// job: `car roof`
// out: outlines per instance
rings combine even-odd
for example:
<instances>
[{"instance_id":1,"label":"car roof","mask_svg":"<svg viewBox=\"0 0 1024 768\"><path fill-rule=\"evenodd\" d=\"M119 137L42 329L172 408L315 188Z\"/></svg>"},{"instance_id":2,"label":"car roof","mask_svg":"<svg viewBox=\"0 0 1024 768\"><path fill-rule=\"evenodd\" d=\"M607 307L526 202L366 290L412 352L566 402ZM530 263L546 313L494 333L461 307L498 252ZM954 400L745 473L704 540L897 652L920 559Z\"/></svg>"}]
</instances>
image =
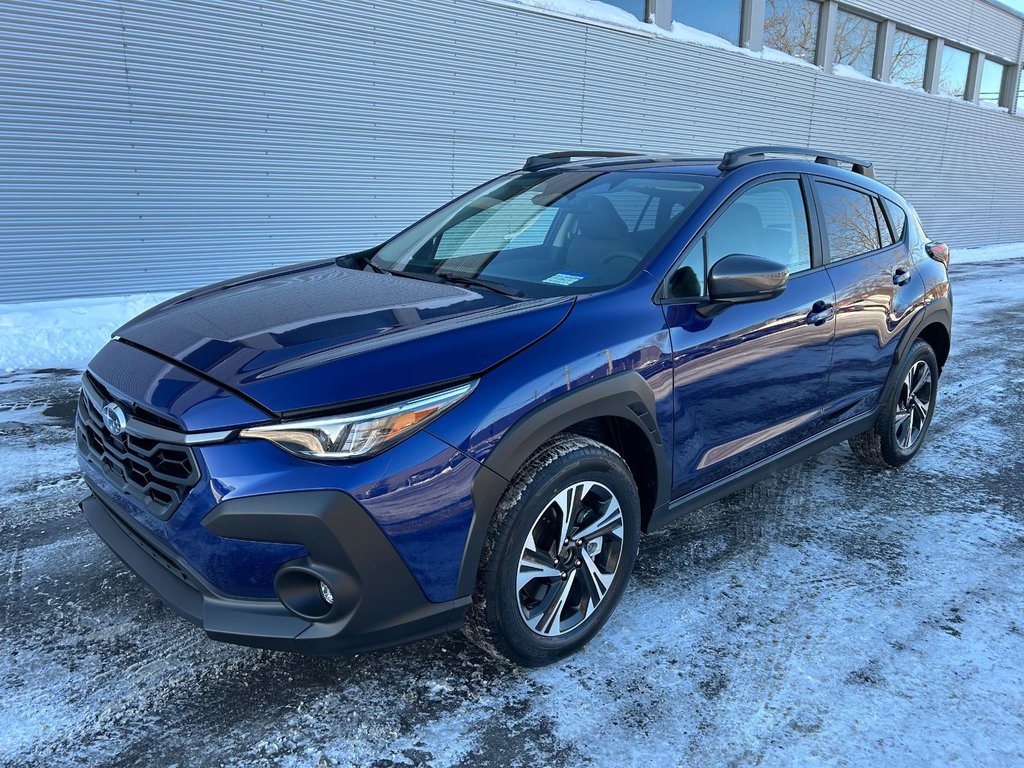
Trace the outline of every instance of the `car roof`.
<instances>
[{"instance_id":1,"label":"car roof","mask_svg":"<svg viewBox=\"0 0 1024 768\"><path fill-rule=\"evenodd\" d=\"M853 159L840 155L816 155L814 160L795 157L770 157L766 154L749 154L749 150L772 149L755 147L716 157L689 157L660 154L635 153L612 157L592 157L566 158L564 162L551 162L536 170L609 172L626 170L653 174L668 173L683 173L721 179L736 175L738 181L745 181L752 177L776 173L804 173L827 177L855 185L888 197L902 198L893 190L875 180L872 172L863 170L873 167L868 163L861 164ZM734 155L748 151L748 156L729 168L727 163L730 154ZM859 172L840 167L832 157L840 158L847 164L854 163L862 168ZM807 157L814 155L815 150L799 150Z\"/></svg>"}]
</instances>

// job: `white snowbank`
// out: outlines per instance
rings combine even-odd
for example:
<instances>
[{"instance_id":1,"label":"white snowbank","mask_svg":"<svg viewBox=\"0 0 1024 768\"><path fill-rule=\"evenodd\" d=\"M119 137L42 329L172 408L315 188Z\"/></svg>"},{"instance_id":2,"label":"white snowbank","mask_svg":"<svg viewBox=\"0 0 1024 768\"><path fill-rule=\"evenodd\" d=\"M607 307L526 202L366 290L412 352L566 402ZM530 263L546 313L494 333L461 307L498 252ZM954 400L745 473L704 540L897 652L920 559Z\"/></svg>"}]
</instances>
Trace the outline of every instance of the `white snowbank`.
<instances>
[{"instance_id":1,"label":"white snowbank","mask_svg":"<svg viewBox=\"0 0 1024 768\"><path fill-rule=\"evenodd\" d=\"M971 248L961 248L951 247L951 264L968 264L1001 261L1016 259L1024 259L1024 242L1018 242L997 245Z\"/></svg>"},{"instance_id":2,"label":"white snowbank","mask_svg":"<svg viewBox=\"0 0 1024 768\"><path fill-rule=\"evenodd\" d=\"M140 294L120 297L66 299L22 304L0 304L0 370L55 368L84 368L88 362L109 339L112 332L128 320L161 301L171 298L174 294Z\"/></svg>"}]
</instances>

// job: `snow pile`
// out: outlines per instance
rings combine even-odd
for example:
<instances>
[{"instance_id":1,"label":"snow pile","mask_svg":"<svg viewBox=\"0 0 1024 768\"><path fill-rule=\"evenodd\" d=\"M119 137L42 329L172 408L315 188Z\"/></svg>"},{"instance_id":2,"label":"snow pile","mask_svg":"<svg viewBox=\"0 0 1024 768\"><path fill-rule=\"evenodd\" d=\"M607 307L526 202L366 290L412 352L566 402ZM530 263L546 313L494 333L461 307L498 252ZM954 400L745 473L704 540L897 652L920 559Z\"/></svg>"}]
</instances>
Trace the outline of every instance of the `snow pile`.
<instances>
[{"instance_id":1,"label":"snow pile","mask_svg":"<svg viewBox=\"0 0 1024 768\"><path fill-rule=\"evenodd\" d=\"M67 299L32 303L0 305L0 370L55 368L84 368L87 363L110 338L111 333L127 321L152 306L173 296L175 294L141 294L121 297Z\"/></svg>"},{"instance_id":2,"label":"snow pile","mask_svg":"<svg viewBox=\"0 0 1024 768\"><path fill-rule=\"evenodd\" d=\"M1024 258L1024 242L1017 242L990 246L970 248L960 248L952 247L951 252L951 264L968 264L1011 260Z\"/></svg>"}]
</instances>

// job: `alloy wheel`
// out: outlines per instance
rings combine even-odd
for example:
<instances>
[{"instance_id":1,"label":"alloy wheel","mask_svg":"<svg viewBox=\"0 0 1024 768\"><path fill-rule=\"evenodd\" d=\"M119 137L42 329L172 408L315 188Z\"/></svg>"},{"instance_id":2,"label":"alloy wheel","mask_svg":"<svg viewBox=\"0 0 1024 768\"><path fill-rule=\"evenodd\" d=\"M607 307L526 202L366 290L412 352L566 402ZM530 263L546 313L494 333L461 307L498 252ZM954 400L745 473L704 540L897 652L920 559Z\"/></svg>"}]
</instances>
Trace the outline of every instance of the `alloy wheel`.
<instances>
[{"instance_id":1,"label":"alloy wheel","mask_svg":"<svg viewBox=\"0 0 1024 768\"><path fill-rule=\"evenodd\" d=\"M894 422L896 442L903 451L910 451L921 438L932 406L933 396L933 379L930 367L925 360L919 360L911 366L901 387L894 417Z\"/></svg>"},{"instance_id":2,"label":"alloy wheel","mask_svg":"<svg viewBox=\"0 0 1024 768\"><path fill-rule=\"evenodd\" d=\"M623 517L619 501L608 487L598 482L585 481L573 484L556 494L543 509L528 534L519 559L516 586L520 614L528 627L541 636L556 637L576 629L591 616L604 599L616 576L623 549Z\"/></svg>"}]
</instances>

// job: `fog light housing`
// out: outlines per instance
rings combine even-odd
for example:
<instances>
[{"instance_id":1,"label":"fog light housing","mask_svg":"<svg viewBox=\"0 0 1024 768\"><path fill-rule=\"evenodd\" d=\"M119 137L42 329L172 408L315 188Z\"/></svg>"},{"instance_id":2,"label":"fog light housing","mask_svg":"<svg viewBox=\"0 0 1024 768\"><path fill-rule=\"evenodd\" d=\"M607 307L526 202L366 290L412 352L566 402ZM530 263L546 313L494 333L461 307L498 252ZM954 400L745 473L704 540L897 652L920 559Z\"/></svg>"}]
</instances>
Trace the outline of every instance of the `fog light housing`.
<instances>
[{"instance_id":1,"label":"fog light housing","mask_svg":"<svg viewBox=\"0 0 1024 768\"><path fill-rule=\"evenodd\" d=\"M334 606L334 595L330 588L324 581L319 581L319 590L322 600L329 606Z\"/></svg>"}]
</instances>

